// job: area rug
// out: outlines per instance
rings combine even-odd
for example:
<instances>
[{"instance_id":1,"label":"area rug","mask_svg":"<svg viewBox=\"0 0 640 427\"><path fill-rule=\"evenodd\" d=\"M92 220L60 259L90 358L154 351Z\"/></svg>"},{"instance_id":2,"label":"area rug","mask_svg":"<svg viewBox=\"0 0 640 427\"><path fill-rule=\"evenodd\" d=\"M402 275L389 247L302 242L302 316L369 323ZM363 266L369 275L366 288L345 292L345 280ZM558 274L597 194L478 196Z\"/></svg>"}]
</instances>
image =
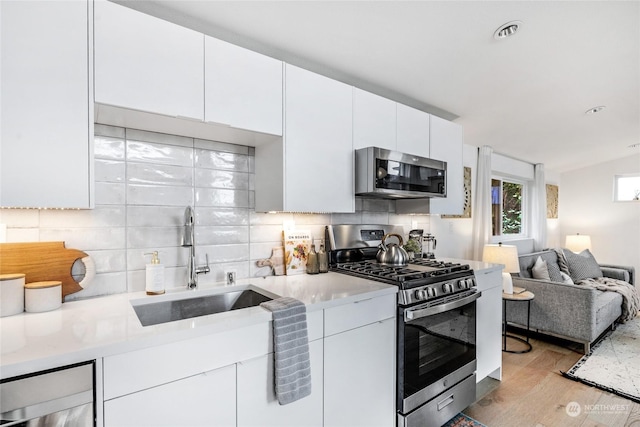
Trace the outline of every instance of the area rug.
<instances>
[{"instance_id":1,"label":"area rug","mask_svg":"<svg viewBox=\"0 0 640 427\"><path fill-rule=\"evenodd\" d=\"M613 393L636 402L640 403L640 319L640 315L631 321L617 326L615 330L610 332L592 347L591 353L582 357L568 372L561 372L564 376Z\"/></svg>"},{"instance_id":2,"label":"area rug","mask_svg":"<svg viewBox=\"0 0 640 427\"><path fill-rule=\"evenodd\" d=\"M470 417L462 413L460 413L454 417L441 427L486 427L485 425Z\"/></svg>"}]
</instances>

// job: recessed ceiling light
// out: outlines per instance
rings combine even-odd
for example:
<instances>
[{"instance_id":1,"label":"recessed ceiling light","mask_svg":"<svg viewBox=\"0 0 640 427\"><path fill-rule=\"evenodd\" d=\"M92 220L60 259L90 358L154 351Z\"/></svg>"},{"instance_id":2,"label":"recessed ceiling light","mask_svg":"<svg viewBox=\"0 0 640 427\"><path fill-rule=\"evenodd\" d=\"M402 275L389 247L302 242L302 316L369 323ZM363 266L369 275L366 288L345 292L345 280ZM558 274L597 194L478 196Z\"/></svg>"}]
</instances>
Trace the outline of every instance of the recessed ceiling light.
<instances>
[{"instance_id":1,"label":"recessed ceiling light","mask_svg":"<svg viewBox=\"0 0 640 427\"><path fill-rule=\"evenodd\" d=\"M605 106L598 106L594 107L589 109L590 110L585 111L585 114L593 114L598 113L605 109L607 107Z\"/></svg>"},{"instance_id":2,"label":"recessed ceiling light","mask_svg":"<svg viewBox=\"0 0 640 427\"><path fill-rule=\"evenodd\" d=\"M627 147L633 149L637 148L640 148L640 143L634 143L636 144L632 144Z\"/></svg>"},{"instance_id":3,"label":"recessed ceiling light","mask_svg":"<svg viewBox=\"0 0 640 427\"><path fill-rule=\"evenodd\" d=\"M494 37L497 41L511 36L515 34L522 26L522 21L511 21L499 27L494 33Z\"/></svg>"}]
</instances>

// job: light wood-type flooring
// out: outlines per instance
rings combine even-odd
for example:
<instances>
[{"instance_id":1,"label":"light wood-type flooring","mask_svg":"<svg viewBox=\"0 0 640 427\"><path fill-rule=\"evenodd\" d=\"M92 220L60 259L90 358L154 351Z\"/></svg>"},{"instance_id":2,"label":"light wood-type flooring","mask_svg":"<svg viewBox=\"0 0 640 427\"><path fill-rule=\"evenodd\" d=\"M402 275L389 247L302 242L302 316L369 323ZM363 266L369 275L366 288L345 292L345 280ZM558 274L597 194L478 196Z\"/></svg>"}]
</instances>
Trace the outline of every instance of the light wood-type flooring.
<instances>
[{"instance_id":1,"label":"light wood-type flooring","mask_svg":"<svg viewBox=\"0 0 640 427\"><path fill-rule=\"evenodd\" d=\"M463 412L490 427L519 427L534 426L538 427L575 426L586 427L598 426L619 427L626 426L640 427L640 404L596 388L563 377L559 372L569 370L582 356L581 347L563 340L545 337L533 337L531 341L533 348L530 353L518 354L502 352L503 360L502 382L487 378L479 384L477 401ZM508 340L508 348L518 350L520 344L513 340ZM637 361L640 370L640 354Z\"/></svg>"}]
</instances>

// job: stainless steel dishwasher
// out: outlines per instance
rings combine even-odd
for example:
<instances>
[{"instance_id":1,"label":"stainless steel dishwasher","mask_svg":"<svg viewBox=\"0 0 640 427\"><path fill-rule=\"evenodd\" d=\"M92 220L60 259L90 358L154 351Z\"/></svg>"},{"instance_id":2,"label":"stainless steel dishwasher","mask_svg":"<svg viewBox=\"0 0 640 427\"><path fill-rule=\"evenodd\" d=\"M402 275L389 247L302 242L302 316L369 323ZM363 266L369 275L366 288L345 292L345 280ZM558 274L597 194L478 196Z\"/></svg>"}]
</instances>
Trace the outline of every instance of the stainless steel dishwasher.
<instances>
[{"instance_id":1,"label":"stainless steel dishwasher","mask_svg":"<svg viewBox=\"0 0 640 427\"><path fill-rule=\"evenodd\" d=\"M5 427L11 426L28 427L58 427L95 426L95 401L94 384L95 360L8 379L0 381L0 426Z\"/></svg>"}]
</instances>

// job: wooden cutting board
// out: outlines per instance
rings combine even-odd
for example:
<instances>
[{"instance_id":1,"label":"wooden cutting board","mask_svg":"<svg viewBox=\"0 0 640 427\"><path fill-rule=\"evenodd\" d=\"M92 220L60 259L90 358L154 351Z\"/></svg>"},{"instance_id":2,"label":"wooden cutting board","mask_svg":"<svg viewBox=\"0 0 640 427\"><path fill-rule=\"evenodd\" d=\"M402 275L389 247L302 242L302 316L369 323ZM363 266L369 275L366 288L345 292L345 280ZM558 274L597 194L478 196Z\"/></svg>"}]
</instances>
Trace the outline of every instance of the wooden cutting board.
<instances>
[{"instance_id":1,"label":"wooden cutting board","mask_svg":"<svg viewBox=\"0 0 640 427\"><path fill-rule=\"evenodd\" d=\"M56 280L62 282L62 300L67 295L82 290L83 286L76 282L71 275L72 266L76 260L85 258L89 259L86 253L79 250L66 248L64 242L54 242L10 243L0 243L0 274L25 273L25 283Z\"/></svg>"}]
</instances>

